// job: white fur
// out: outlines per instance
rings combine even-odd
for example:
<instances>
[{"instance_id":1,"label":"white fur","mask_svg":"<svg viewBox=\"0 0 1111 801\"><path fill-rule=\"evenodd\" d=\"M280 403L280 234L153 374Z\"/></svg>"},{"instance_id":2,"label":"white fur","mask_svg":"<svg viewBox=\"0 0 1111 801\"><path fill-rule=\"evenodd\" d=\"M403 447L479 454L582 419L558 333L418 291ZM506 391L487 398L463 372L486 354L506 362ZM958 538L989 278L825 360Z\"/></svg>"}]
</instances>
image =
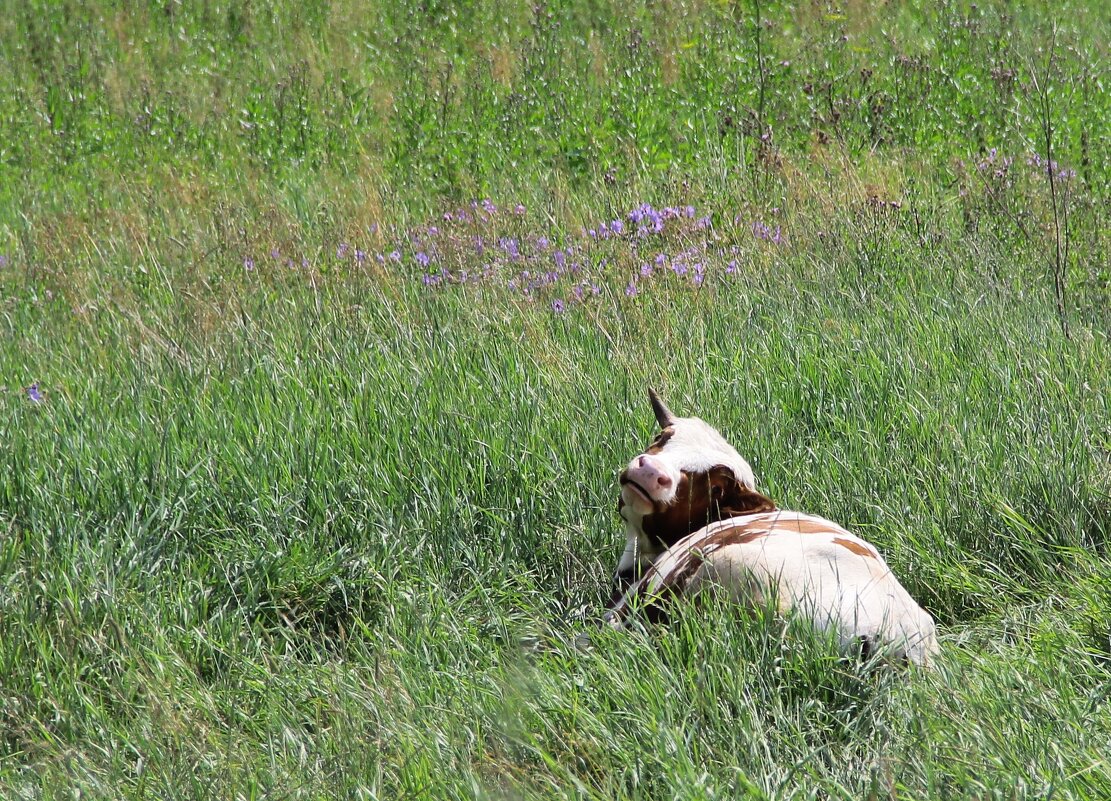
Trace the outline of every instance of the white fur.
<instances>
[{"instance_id":1,"label":"white fur","mask_svg":"<svg viewBox=\"0 0 1111 801\"><path fill-rule=\"evenodd\" d=\"M712 524L679 541L656 560L651 571L632 587L608 614L612 625L623 627L630 598L650 598L695 552L703 562L684 589L686 595L695 595L708 585L720 586L735 601L757 605L774 599L781 612L793 611L811 621L817 628L834 633L845 651L857 646L862 637L889 649L889 655L927 666L938 652L934 621L909 595L873 546L828 520L796 512L772 512L738 517ZM758 535L750 542L729 544L705 543L715 534L733 528ZM799 520L821 526L822 532L799 531ZM869 554L857 553L834 540L850 543Z\"/></svg>"},{"instance_id":2,"label":"white fur","mask_svg":"<svg viewBox=\"0 0 1111 801\"><path fill-rule=\"evenodd\" d=\"M673 423L674 433L658 456L676 469L691 473L707 472L713 467L720 464L730 468L738 481L751 489L755 489L755 479L751 466L721 435L717 430L699 418L674 418Z\"/></svg>"}]
</instances>

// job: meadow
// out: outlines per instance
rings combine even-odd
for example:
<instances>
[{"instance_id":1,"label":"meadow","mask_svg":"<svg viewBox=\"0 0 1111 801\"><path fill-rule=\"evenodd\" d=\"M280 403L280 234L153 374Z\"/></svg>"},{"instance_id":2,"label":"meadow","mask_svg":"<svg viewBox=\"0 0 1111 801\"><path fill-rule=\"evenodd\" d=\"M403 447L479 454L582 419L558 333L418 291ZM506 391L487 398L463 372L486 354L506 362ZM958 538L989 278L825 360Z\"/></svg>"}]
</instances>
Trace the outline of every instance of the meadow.
<instances>
[{"instance_id":1,"label":"meadow","mask_svg":"<svg viewBox=\"0 0 1111 801\"><path fill-rule=\"evenodd\" d=\"M718 0L507 2L14 0L0 17L0 798L702 799L1108 799L1111 791L1111 19L1099 0L791 4ZM708 603L653 631L618 633L596 629L623 541L615 476L654 434L646 387L654 386L677 413L704 416L753 464L761 488L783 506L833 518L877 544L912 595L939 621L943 654L936 672L864 668L794 621L746 617Z\"/></svg>"}]
</instances>

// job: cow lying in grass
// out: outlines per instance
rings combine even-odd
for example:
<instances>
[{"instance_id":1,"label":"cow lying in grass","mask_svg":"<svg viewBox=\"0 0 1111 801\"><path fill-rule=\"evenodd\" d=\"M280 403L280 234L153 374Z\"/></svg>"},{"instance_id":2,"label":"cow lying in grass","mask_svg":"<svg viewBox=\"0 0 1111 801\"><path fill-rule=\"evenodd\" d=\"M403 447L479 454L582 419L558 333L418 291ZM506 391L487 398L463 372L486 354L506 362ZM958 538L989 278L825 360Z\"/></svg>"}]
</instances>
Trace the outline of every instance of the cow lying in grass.
<instances>
[{"instance_id":1,"label":"cow lying in grass","mask_svg":"<svg viewBox=\"0 0 1111 801\"><path fill-rule=\"evenodd\" d=\"M693 596L709 585L719 586L731 599L750 605L773 604L779 611L799 613L820 629L836 636L844 652L881 650L891 658L927 665L938 651L934 622L900 584L875 547L831 521L802 513L778 510L772 501L755 490L752 469L716 430L698 418L679 418L649 391L661 432L647 450L633 459L621 475L620 514L626 522L629 540L617 568L618 591L605 619L614 627L623 627L636 614L651 622L666 618L669 602L677 596Z\"/></svg>"}]
</instances>

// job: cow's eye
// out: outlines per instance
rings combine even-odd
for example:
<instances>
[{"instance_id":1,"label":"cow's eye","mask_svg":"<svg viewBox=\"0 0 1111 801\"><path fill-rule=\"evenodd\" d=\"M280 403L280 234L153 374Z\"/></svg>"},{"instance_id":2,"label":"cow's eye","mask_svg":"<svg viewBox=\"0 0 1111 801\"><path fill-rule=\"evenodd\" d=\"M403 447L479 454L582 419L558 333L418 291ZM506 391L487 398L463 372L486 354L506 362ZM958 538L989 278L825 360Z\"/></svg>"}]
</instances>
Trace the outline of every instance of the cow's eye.
<instances>
[{"instance_id":1,"label":"cow's eye","mask_svg":"<svg viewBox=\"0 0 1111 801\"><path fill-rule=\"evenodd\" d=\"M646 452L654 454L661 451L674 434L674 429L669 427L664 429L654 438Z\"/></svg>"}]
</instances>

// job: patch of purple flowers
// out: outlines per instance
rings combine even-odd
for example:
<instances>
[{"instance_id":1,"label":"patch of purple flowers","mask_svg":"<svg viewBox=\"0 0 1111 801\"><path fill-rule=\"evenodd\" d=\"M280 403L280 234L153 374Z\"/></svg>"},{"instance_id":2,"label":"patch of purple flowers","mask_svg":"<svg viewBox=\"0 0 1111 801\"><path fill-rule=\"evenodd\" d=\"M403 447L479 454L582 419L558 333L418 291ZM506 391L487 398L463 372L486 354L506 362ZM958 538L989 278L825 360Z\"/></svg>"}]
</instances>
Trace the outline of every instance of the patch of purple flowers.
<instances>
[{"instance_id":1,"label":"patch of purple flowers","mask_svg":"<svg viewBox=\"0 0 1111 801\"><path fill-rule=\"evenodd\" d=\"M1077 173L1075 169L1067 168L1061 168L1056 160L1049 160L1043 159L1038 153L1033 153L1027 158L1027 163L1037 171L1060 180L1066 180L1077 177Z\"/></svg>"},{"instance_id":2,"label":"patch of purple flowers","mask_svg":"<svg viewBox=\"0 0 1111 801\"><path fill-rule=\"evenodd\" d=\"M782 244L783 238L780 226L776 226L773 231L769 225L761 221L757 221L752 224L751 229L754 237L758 239L770 242L777 245Z\"/></svg>"},{"instance_id":3,"label":"patch of purple flowers","mask_svg":"<svg viewBox=\"0 0 1111 801\"><path fill-rule=\"evenodd\" d=\"M436 222L402 230L381 230L387 244L375 256L384 269L402 271L413 269L412 277L431 291L445 291L454 285L492 282L517 297L549 305L558 315L601 294L603 286L622 287L627 298L639 298L661 281L674 283L676 276L687 288L702 288L714 273L736 274L738 247L728 231L715 231L711 214L700 214L692 204L658 207L640 202L621 215L593 221L575 234L537 229L520 204L510 204L511 215L498 215L498 207L488 198L438 216ZM756 239L778 245L785 242L781 227L762 222L743 222L736 220L743 232L747 227ZM353 246L341 243L336 256L347 257ZM354 248L357 260L362 250Z\"/></svg>"}]
</instances>

